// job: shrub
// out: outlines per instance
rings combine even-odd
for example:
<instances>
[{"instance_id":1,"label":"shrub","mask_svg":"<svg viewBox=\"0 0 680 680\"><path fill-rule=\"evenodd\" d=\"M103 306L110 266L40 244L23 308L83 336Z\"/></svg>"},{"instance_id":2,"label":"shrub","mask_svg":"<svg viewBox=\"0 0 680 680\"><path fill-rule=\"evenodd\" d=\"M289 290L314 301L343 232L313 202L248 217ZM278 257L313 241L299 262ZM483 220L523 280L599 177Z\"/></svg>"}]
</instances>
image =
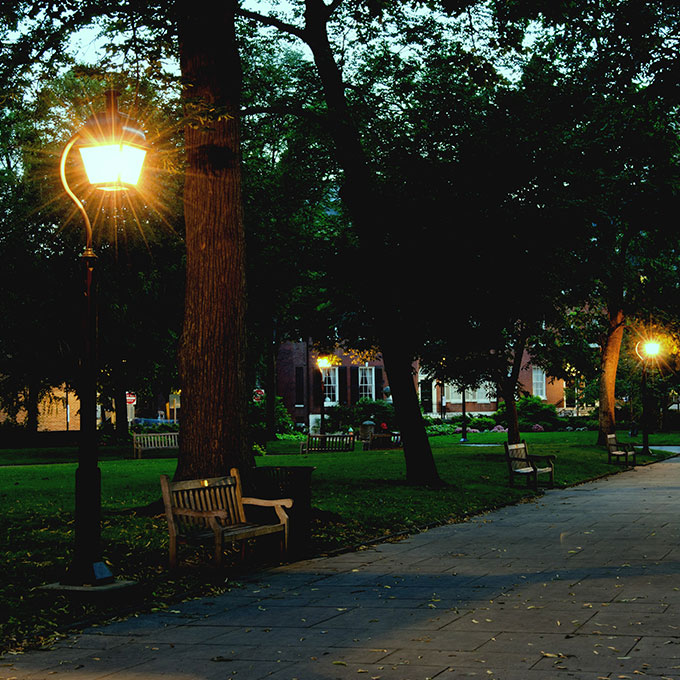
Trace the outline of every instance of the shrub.
<instances>
[{"instance_id":1,"label":"shrub","mask_svg":"<svg viewBox=\"0 0 680 680\"><path fill-rule=\"evenodd\" d=\"M250 401L248 406L249 426L251 436L255 441L262 442L266 431L266 399L269 397L265 397L259 402ZM275 403L275 429L276 433L290 433L294 431L294 425L291 417L285 406L282 398L277 396Z\"/></svg>"},{"instance_id":2,"label":"shrub","mask_svg":"<svg viewBox=\"0 0 680 680\"><path fill-rule=\"evenodd\" d=\"M393 430L397 427L393 404L385 400L378 400L360 399L355 405L341 405L325 408L327 431L346 431L351 427L357 433L362 422L371 419L376 425L376 431L380 429L381 423L385 423L388 430Z\"/></svg>"},{"instance_id":3,"label":"shrub","mask_svg":"<svg viewBox=\"0 0 680 680\"><path fill-rule=\"evenodd\" d=\"M493 417L483 416L477 416L472 418L468 421L468 425L481 431L490 430L496 426L496 422Z\"/></svg>"},{"instance_id":4,"label":"shrub","mask_svg":"<svg viewBox=\"0 0 680 680\"><path fill-rule=\"evenodd\" d=\"M556 430L561 425L567 422L559 417L555 406L545 402L538 397L532 396L522 396L517 403L517 408L520 431L531 431L533 425L538 424L546 431ZM507 408L503 402L494 416L497 423L508 426L507 413Z\"/></svg>"}]
</instances>

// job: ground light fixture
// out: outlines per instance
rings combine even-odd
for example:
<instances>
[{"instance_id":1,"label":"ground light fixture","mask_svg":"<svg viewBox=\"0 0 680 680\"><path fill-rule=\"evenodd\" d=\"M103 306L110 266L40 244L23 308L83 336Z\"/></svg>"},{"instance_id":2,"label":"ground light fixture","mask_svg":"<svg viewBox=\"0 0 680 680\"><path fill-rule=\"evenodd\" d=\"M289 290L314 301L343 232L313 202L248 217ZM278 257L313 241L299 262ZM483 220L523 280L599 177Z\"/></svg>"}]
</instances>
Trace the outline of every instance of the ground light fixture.
<instances>
[{"instance_id":1,"label":"ground light fixture","mask_svg":"<svg viewBox=\"0 0 680 680\"><path fill-rule=\"evenodd\" d=\"M59 585L70 587L108 586L114 582L113 574L101 557L101 472L98 465L98 449L96 425L96 379L97 316L95 266L96 256L92 246L92 226L83 201L73 192L67 180L67 161L72 150L77 149L89 184L97 190L114 192L132 189L137 185L148 149L145 136L140 125L118 110L118 91L110 90L105 93L106 101L105 110L91 116L65 146L60 159L60 176L64 190L75 204L85 223L85 248L81 256L84 270L83 330L81 359L79 368L80 430L79 448L75 484L75 539L73 559Z\"/></svg>"},{"instance_id":2,"label":"ground light fixture","mask_svg":"<svg viewBox=\"0 0 680 680\"><path fill-rule=\"evenodd\" d=\"M642 428L643 440L642 453L646 455L650 455L649 442L649 416L648 393L647 380L648 366L650 362L658 358L661 353L661 343L655 339L640 340L636 345L635 351L641 362L642 372L641 387L642 409Z\"/></svg>"}]
</instances>

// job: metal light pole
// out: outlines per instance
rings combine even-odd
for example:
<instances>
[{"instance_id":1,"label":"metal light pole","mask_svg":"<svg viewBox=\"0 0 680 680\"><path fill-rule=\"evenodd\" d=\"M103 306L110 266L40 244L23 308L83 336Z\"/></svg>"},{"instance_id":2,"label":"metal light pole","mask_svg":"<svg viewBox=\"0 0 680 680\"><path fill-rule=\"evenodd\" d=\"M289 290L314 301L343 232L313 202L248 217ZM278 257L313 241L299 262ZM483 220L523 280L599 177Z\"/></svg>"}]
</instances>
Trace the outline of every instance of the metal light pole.
<instances>
[{"instance_id":1,"label":"metal light pole","mask_svg":"<svg viewBox=\"0 0 680 680\"><path fill-rule=\"evenodd\" d=\"M650 455L649 442L649 418L648 395L647 376L648 362L659 355L661 348L660 343L654 340L637 342L635 350L638 356L641 360L642 370L641 388L642 408L642 428L643 440L642 453L646 455Z\"/></svg>"},{"instance_id":2,"label":"metal light pole","mask_svg":"<svg viewBox=\"0 0 680 680\"><path fill-rule=\"evenodd\" d=\"M319 434L324 434L325 404L325 390L324 369L330 369L331 363L327 356L319 356L316 363L321 375L321 385L320 408L320 421Z\"/></svg>"},{"instance_id":3,"label":"metal light pole","mask_svg":"<svg viewBox=\"0 0 680 680\"><path fill-rule=\"evenodd\" d=\"M115 578L101 557L101 472L98 465L98 449L96 425L97 332L96 279L96 257L92 245L92 226L84 205L71 189L67 180L66 167L70 151L75 147L79 149L89 183L104 191L121 191L137 184L147 150L144 133L134 121L119 112L117 102L118 93L111 90L106 93L106 108L104 112L93 115L69 141L62 152L60 162L60 175L63 187L82 215L85 225L85 247L81 257L84 280L84 295L82 313L82 349L79 380L80 414L80 436L77 468L75 478L75 541L73 559L61 584L73 586L99 586L111 583Z\"/></svg>"}]
</instances>

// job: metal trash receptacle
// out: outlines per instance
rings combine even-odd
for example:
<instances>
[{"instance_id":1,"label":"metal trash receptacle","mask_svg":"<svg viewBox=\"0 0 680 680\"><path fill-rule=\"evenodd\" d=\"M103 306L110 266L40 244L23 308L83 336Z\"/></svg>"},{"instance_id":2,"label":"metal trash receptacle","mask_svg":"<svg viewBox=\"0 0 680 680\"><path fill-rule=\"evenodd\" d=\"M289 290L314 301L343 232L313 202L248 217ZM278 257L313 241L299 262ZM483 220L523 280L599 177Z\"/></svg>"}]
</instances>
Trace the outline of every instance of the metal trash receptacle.
<instances>
[{"instance_id":1,"label":"metal trash receptacle","mask_svg":"<svg viewBox=\"0 0 680 680\"><path fill-rule=\"evenodd\" d=\"M293 499L293 507L287 510L289 517L289 551L296 553L302 552L309 543L311 535L311 476L316 467L310 466L261 466L253 469L252 480L254 489L253 494L264 499L289 498Z\"/></svg>"}]
</instances>

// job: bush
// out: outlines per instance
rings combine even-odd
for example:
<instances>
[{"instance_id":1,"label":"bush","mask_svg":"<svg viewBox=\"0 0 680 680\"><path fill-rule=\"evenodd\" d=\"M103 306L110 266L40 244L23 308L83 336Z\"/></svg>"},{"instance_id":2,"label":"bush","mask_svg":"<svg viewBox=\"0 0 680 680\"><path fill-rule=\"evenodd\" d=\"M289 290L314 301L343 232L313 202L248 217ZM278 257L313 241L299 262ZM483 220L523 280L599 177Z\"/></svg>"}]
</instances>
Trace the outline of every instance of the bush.
<instances>
[{"instance_id":1,"label":"bush","mask_svg":"<svg viewBox=\"0 0 680 680\"><path fill-rule=\"evenodd\" d=\"M487 416L476 416L469 419L468 424L469 427L475 428L481 431L493 429L496 425L496 422L494 418Z\"/></svg>"},{"instance_id":2,"label":"bush","mask_svg":"<svg viewBox=\"0 0 680 680\"><path fill-rule=\"evenodd\" d=\"M357 433L362 422L371 419L376 425L376 431L380 429L381 423L386 423L388 430L393 430L397 427L393 404L385 400L378 400L360 399L355 405L341 405L325 408L327 431L348 431L350 427Z\"/></svg>"},{"instance_id":3,"label":"bush","mask_svg":"<svg viewBox=\"0 0 680 680\"><path fill-rule=\"evenodd\" d=\"M251 438L255 441L261 442L265 436L266 428L266 396L260 402L250 401L248 408L249 426ZM277 396L275 403L275 430L277 434L294 432L294 425L291 417L285 406L282 398Z\"/></svg>"},{"instance_id":4,"label":"bush","mask_svg":"<svg viewBox=\"0 0 680 680\"><path fill-rule=\"evenodd\" d=\"M545 402L538 397L532 396L522 396L517 403L517 408L520 431L532 431L533 425L540 425L544 431L553 431L557 429L562 425L566 425L567 421L559 417L555 406ZM508 426L507 411L506 405L503 402L494 416L497 423L502 424L506 427Z\"/></svg>"},{"instance_id":5,"label":"bush","mask_svg":"<svg viewBox=\"0 0 680 680\"><path fill-rule=\"evenodd\" d=\"M457 432L460 432L460 426L454 423L450 423L446 424L441 423L441 424L426 425L426 432L428 436L438 436L454 434Z\"/></svg>"}]
</instances>

